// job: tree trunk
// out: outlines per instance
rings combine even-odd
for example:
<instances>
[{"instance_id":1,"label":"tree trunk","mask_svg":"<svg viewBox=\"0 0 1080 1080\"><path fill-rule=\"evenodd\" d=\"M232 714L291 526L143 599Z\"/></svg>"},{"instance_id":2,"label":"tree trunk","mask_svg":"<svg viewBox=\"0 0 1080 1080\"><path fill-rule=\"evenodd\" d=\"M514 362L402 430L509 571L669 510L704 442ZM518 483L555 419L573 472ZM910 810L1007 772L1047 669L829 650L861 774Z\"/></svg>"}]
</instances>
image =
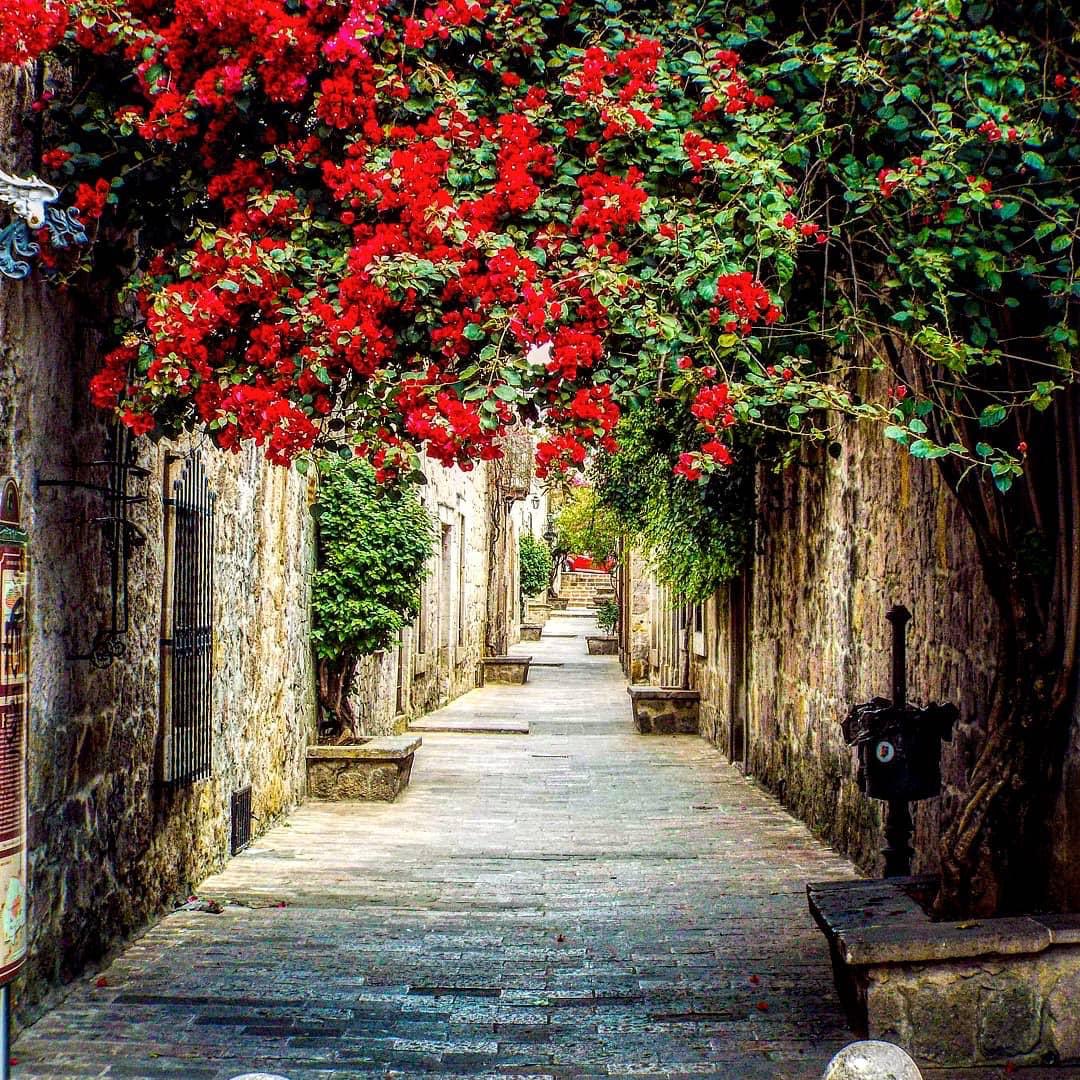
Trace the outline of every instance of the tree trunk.
<instances>
[{"instance_id":1,"label":"tree trunk","mask_svg":"<svg viewBox=\"0 0 1080 1080\"><path fill-rule=\"evenodd\" d=\"M980 916L1044 909L1049 903L1050 821L1059 787L1061 763L1069 725L1069 708L1055 707L1050 693L1055 673L1040 669L1039 650L1024 641L1013 625L1003 633L998 668L986 718L984 740L970 773L962 806L943 833L941 843L941 885L936 904L937 914L947 917Z\"/></svg>"},{"instance_id":2,"label":"tree trunk","mask_svg":"<svg viewBox=\"0 0 1080 1080\"><path fill-rule=\"evenodd\" d=\"M318 681L320 716L319 724L320 736L339 743L353 741L359 737L357 718L350 699L351 692L359 660L355 654L347 653L332 660L320 660L318 667Z\"/></svg>"},{"instance_id":3,"label":"tree trunk","mask_svg":"<svg viewBox=\"0 0 1080 1080\"><path fill-rule=\"evenodd\" d=\"M1064 760L1076 699L1077 644L1080 637L1080 449L1077 422L1077 387L1069 387L1037 429L1018 432L1033 444L1024 483L1002 500L976 483L963 483L946 470L945 477L968 517L977 543L985 581L998 610L1001 632L995 677L978 754L968 776L962 803L941 835L942 882L936 908L941 916L984 915L1037 910L1052 906L1052 818L1060 792Z\"/></svg>"}]
</instances>

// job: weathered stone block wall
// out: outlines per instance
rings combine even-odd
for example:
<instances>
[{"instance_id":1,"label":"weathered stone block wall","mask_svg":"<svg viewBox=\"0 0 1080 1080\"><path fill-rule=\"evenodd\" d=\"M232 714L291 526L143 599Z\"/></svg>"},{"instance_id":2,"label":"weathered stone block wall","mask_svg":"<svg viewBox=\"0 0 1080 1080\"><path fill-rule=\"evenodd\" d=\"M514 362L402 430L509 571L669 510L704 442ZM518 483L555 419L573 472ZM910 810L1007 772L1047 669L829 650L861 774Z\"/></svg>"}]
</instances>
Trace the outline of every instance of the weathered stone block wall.
<instances>
[{"instance_id":1,"label":"weathered stone block wall","mask_svg":"<svg viewBox=\"0 0 1080 1080\"><path fill-rule=\"evenodd\" d=\"M752 570L748 695L750 768L800 816L867 869L877 869L881 839L880 808L856 790L852 753L841 736L840 721L853 703L890 693L890 625L883 616L892 603L904 604L914 613L908 635L908 688L912 700L949 700L960 706L961 720L943 755L943 798L921 803L916 816L916 872L935 871L940 820L956 806L976 750L992 677L996 634L993 608L980 574L973 540L957 503L945 489L933 465L915 462L905 451L882 440L878 432L851 426L837 460L822 454L810 467L759 476L759 543Z\"/></svg>"},{"instance_id":2,"label":"weathered stone block wall","mask_svg":"<svg viewBox=\"0 0 1080 1080\"><path fill-rule=\"evenodd\" d=\"M701 692L701 732L730 756L729 724L733 708L745 715L748 770L778 794L797 815L868 871L880 871L879 849L883 846L881 808L857 791L852 753L841 736L840 722L852 704L890 693L890 626L884 615L893 603L905 604L915 614L908 633L908 687L913 701L948 700L960 706L961 720L943 754L943 797L917 804L915 871L935 872L940 827L958 808L980 740L994 669L996 615L982 579L971 531L932 463L917 462L874 430L849 426L838 459L822 453L779 475L762 469L758 477L758 537L750 570L744 694L740 708L732 666L734 605L728 588L704 605L702 634L690 634L691 686ZM1080 838L1080 782L1062 797L1058 847L1062 893L1080 905L1080 869L1068 846ZM661 681L678 667L679 646L668 599L651 617L658 643L650 650L650 681ZM1075 728L1066 777L1080 778L1080 734Z\"/></svg>"},{"instance_id":3,"label":"weathered stone block wall","mask_svg":"<svg viewBox=\"0 0 1080 1080\"><path fill-rule=\"evenodd\" d=\"M484 654L493 519L490 510L490 474L485 464L467 473L427 460L422 466L428 480L420 495L437 530L421 598L422 615L402 631L400 646L361 659L354 686L353 701L363 735L387 735L403 730L409 718L424 714L478 685L480 659ZM514 565L495 575L510 598L512 594Z\"/></svg>"},{"instance_id":4,"label":"weathered stone block wall","mask_svg":"<svg viewBox=\"0 0 1080 1080\"><path fill-rule=\"evenodd\" d=\"M216 501L213 685L213 776L171 792L157 780L162 727L159 704L165 541L164 479L167 454L192 452L195 444L139 446L139 463L151 471L141 487L147 498L132 514L148 541L131 561L130 626L126 656L103 671L71 657L86 653L111 603L107 554L95 517L103 511L97 494L36 486L38 478L103 479L75 465L102 456L104 418L88 404L87 381L96 368L102 316L100 307L60 295L37 275L22 283L0 279L0 469L12 472L22 487L31 540L30 879L30 960L15 994L25 1017L52 987L72 977L223 863L229 852L230 795L250 782L256 831L261 831L303 796L304 752L314 725L314 688L308 634L312 532L307 481L265 465L252 449L234 457L200 446ZM31 171L26 133L18 129L31 90L24 76L7 71L0 86L0 146L9 150L2 165L21 173Z\"/></svg>"}]
</instances>

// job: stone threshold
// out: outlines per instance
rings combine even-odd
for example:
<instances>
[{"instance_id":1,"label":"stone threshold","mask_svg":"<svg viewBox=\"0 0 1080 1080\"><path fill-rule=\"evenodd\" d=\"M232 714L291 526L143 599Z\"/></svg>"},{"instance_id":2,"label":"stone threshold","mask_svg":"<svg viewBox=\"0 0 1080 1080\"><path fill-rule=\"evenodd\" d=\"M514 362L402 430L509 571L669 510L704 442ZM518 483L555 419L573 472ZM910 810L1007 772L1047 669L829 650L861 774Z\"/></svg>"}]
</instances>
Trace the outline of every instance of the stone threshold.
<instances>
[{"instance_id":1,"label":"stone threshold","mask_svg":"<svg viewBox=\"0 0 1080 1080\"><path fill-rule=\"evenodd\" d=\"M937 882L928 876L878 880L817 883L807 885L809 909L828 940L837 987L856 1033L899 1044L923 1063L947 1068L1080 1060L1080 914L1046 915L1042 914L935 922L919 902L933 896Z\"/></svg>"},{"instance_id":2,"label":"stone threshold","mask_svg":"<svg viewBox=\"0 0 1080 1080\"><path fill-rule=\"evenodd\" d=\"M590 655L618 655L619 638L612 636L586 636L586 640L588 651Z\"/></svg>"}]
</instances>

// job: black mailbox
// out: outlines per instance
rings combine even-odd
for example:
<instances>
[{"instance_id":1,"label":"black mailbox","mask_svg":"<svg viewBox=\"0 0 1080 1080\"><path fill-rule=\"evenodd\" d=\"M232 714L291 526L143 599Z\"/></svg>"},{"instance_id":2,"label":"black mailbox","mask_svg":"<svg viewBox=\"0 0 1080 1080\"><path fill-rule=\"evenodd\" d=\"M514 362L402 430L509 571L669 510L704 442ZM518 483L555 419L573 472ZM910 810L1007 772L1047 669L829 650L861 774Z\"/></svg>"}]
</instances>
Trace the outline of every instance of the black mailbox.
<instances>
[{"instance_id":1,"label":"black mailbox","mask_svg":"<svg viewBox=\"0 0 1080 1080\"><path fill-rule=\"evenodd\" d=\"M875 698L869 702L853 707L843 722L843 733L848 744L856 747L858 755L857 782L861 791L871 798L906 802L936 797L941 791L940 757L941 742L951 740L952 727L958 715L956 706L946 703L936 703L923 707L896 704L884 698Z\"/></svg>"}]
</instances>

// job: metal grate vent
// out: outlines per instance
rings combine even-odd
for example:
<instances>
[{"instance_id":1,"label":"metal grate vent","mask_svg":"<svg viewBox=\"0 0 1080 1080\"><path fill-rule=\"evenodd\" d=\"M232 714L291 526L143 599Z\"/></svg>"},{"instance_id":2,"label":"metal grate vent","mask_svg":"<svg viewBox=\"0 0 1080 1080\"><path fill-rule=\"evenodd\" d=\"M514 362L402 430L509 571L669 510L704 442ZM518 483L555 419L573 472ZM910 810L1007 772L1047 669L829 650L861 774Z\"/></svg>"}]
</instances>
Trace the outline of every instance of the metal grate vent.
<instances>
[{"instance_id":1,"label":"metal grate vent","mask_svg":"<svg viewBox=\"0 0 1080 1080\"><path fill-rule=\"evenodd\" d=\"M231 806L231 855L236 855L250 844L252 839L252 788L250 784L232 793Z\"/></svg>"}]
</instances>

